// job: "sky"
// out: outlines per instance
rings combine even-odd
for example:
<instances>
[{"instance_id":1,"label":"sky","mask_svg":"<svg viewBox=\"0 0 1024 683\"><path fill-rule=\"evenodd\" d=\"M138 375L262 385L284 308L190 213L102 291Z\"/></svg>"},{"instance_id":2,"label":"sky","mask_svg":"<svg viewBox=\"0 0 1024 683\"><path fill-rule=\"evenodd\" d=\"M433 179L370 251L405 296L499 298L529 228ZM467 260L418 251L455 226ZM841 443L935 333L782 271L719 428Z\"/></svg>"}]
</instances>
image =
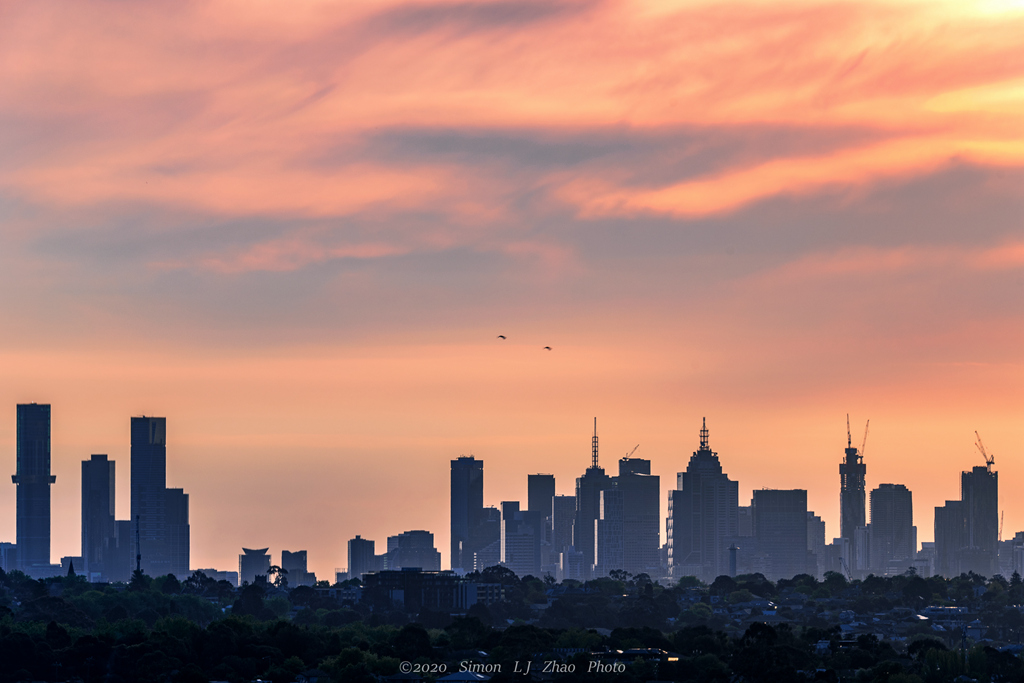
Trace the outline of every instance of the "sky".
<instances>
[{"instance_id":1,"label":"sky","mask_svg":"<svg viewBox=\"0 0 1024 683\"><path fill-rule=\"evenodd\" d=\"M999 472L1005 538L1024 528L1024 462L1024 3L630 0L397 0L329 2L58 2L0 3L0 461L15 472L15 403L52 404L52 558L80 554L80 461L104 452L117 462L117 518L129 518L129 416L167 416L169 484L190 494L192 567L236 570L241 546L308 551L310 567L322 579L347 566L346 542L358 533L385 548L387 535L427 528L448 567L450 459L471 453L485 462L485 503L526 499L527 473L552 472L563 495L589 464L592 421L597 416L603 466L610 470L635 446L668 491L697 445L703 417L726 472L740 483L741 504L758 488L804 488L830 539L838 534L839 473L849 413L855 446L865 437L868 487L900 482L912 490L919 541L932 540L933 508L959 496L959 472L985 463L974 445L977 429ZM15 485L0 486L0 541L15 539Z\"/></svg>"}]
</instances>

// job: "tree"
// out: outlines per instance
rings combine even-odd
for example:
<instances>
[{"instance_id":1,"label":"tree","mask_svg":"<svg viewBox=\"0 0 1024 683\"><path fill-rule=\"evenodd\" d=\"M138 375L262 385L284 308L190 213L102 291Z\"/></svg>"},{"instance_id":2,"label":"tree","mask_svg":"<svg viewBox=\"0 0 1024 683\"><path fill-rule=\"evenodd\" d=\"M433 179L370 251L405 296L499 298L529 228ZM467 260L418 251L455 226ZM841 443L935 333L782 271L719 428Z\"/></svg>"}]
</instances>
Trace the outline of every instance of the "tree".
<instances>
[{"instance_id":1,"label":"tree","mask_svg":"<svg viewBox=\"0 0 1024 683\"><path fill-rule=\"evenodd\" d=\"M288 571L276 565L271 565L268 569L267 574L268 580L277 587L282 587L287 585L287 581L286 576Z\"/></svg>"},{"instance_id":2,"label":"tree","mask_svg":"<svg viewBox=\"0 0 1024 683\"><path fill-rule=\"evenodd\" d=\"M128 588L131 591L145 591L149 589L152 581L153 580L140 569L137 569L133 571Z\"/></svg>"}]
</instances>

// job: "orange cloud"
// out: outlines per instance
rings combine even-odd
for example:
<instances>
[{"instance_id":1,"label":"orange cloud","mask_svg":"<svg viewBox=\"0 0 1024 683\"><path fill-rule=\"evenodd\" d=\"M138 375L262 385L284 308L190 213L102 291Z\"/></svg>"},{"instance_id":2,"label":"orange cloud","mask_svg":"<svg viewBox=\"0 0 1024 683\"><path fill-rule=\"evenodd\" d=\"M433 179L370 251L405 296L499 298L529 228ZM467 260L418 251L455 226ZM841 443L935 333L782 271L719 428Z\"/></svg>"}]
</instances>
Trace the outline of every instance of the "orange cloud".
<instances>
[{"instance_id":1,"label":"orange cloud","mask_svg":"<svg viewBox=\"0 0 1024 683\"><path fill-rule=\"evenodd\" d=\"M660 3L623 1L604 3L315 3L283 12L270 4L242 12L234 1L197 5L146 4L125 12L122 5L96 1L68 7L39 2L7 10L0 61L0 87L6 94L0 112L28 136L33 153L9 156L0 166L0 186L36 201L80 205L112 201L145 201L238 215L291 212L303 215L345 214L373 207L403 210L444 205L473 221L514 187L489 169L426 167L359 158L359 139L384 127L524 128L553 131L619 124L641 129L678 125L764 124L867 127L886 131L892 141L821 157L740 164L726 173L639 190L626 180L587 175L559 193L589 214L636 210L691 215L723 212L761 198L927 173L955 154L986 163L1023 165L1021 136L1024 14L939 5L799 3ZM314 161L327 145L339 158L332 168ZM480 194L483 176L494 190Z\"/></svg>"}]
</instances>

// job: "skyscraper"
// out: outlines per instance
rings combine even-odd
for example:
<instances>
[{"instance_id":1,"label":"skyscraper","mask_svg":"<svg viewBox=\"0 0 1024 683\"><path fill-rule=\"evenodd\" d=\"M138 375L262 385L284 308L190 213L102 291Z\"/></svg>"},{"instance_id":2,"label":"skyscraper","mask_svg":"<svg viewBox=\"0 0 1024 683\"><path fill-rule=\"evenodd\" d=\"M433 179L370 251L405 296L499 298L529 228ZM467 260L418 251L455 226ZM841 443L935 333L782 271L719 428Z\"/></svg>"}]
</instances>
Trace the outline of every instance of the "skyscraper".
<instances>
[{"instance_id":1,"label":"skyscraper","mask_svg":"<svg viewBox=\"0 0 1024 683\"><path fill-rule=\"evenodd\" d=\"M799 574L807 573L813 575L817 568L811 563L812 555L808 549L807 500L806 490L780 490L762 489L753 491L752 509L757 553L763 563L762 568L766 577L773 581L784 578L789 579Z\"/></svg>"},{"instance_id":2,"label":"skyscraper","mask_svg":"<svg viewBox=\"0 0 1024 683\"><path fill-rule=\"evenodd\" d=\"M479 551L474 545L478 531L477 527L484 521L483 504L483 462L471 456L461 456L451 462L451 552L450 561L452 569L472 571L474 563L474 552Z\"/></svg>"},{"instance_id":3,"label":"skyscraper","mask_svg":"<svg viewBox=\"0 0 1024 683\"><path fill-rule=\"evenodd\" d=\"M963 502L965 517L966 543L961 560L961 571L971 571L986 576L991 576L998 573L998 546L999 524L998 497L998 473L993 471L990 464L988 468L979 466L975 467L969 472L961 472L961 498Z\"/></svg>"},{"instance_id":4,"label":"skyscraper","mask_svg":"<svg viewBox=\"0 0 1024 683\"><path fill-rule=\"evenodd\" d=\"M184 577L189 576L190 556L189 496L181 488L165 489L165 507L166 551L168 556L169 572L177 577Z\"/></svg>"},{"instance_id":5,"label":"skyscraper","mask_svg":"<svg viewBox=\"0 0 1024 683\"><path fill-rule=\"evenodd\" d=\"M657 573L660 566L660 499L661 493L659 476L650 474L650 460L626 457L619 460L619 472L615 480L615 486L622 494L622 564L620 568L632 574L643 573Z\"/></svg>"},{"instance_id":6,"label":"skyscraper","mask_svg":"<svg viewBox=\"0 0 1024 683\"><path fill-rule=\"evenodd\" d=\"M669 492L668 549L670 570L675 577L694 575L708 582L729 572L728 539L739 536L738 497L738 482L730 480L723 470L717 453L711 451L709 445L709 433L704 419L700 433L700 447L691 456L686 471L677 474L677 489Z\"/></svg>"},{"instance_id":7,"label":"skyscraper","mask_svg":"<svg viewBox=\"0 0 1024 683\"><path fill-rule=\"evenodd\" d=\"M912 493L905 485L886 483L871 491L870 496L871 521L869 529L870 546L869 559L871 569L875 574L901 573L913 565L916 552L916 528L913 523Z\"/></svg>"},{"instance_id":8,"label":"skyscraper","mask_svg":"<svg viewBox=\"0 0 1024 683\"><path fill-rule=\"evenodd\" d=\"M23 572L36 578L50 575L50 485L55 482L56 477L50 474L51 459L50 440L51 405L33 404L17 404L17 431L16 474L11 476L13 483L17 485L16 522L17 564Z\"/></svg>"},{"instance_id":9,"label":"skyscraper","mask_svg":"<svg viewBox=\"0 0 1024 683\"><path fill-rule=\"evenodd\" d=\"M815 558L816 578L820 579L823 575L825 570L824 566L827 559L826 530L825 522L817 515L812 511L807 511L807 532L808 542L807 546L808 550L814 554Z\"/></svg>"},{"instance_id":10,"label":"skyscraper","mask_svg":"<svg viewBox=\"0 0 1024 683\"><path fill-rule=\"evenodd\" d=\"M552 500L555 495L555 479L553 474L529 474L528 479L528 511L539 512L544 517L549 517L551 513Z\"/></svg>"},{"instance_id":11,"label":"skyscraper","mask_svg":"<svg viewBox=\"0 0 1024 683\"><path fill-rule=\"evenodd\" d=\"M575 552L572 543L572 532L575 516L575 496L556 495L552 501L551 524L551 560L556 569L556 576L558 572L558 568L561 564L562 554L566 552Z\"/></svg>"},{"instance_id":12,"label":"skyscraper","mask_svg":"<svg viewBox=\"0 0 1024 683\"><path fill-rule=\"evenodd\" d=\"M612 570L620 570L624 568L624 501L623 492L617 487L600 490L600 499L599 518L595 524L595 576L608 576Z\"/></svg>"},{"instance_id":13,"label":"skyscraper","mask_svg":"<svg viewBox=\"0 0 1024 683\"><path fill-rule=\"evenodd\" d=\"M946 501L945 506L935 508L935 573L949 577L970 571L986 577L999 572L998 551L999 516L998 511L998 473L993 472L989 463L987 467L978 466L961 474L961 501Z\"/></svg>"},{"instance_id":14,"label":"skyscraper","mask_svg":"<svg viewBox=\"0 0 1024 683\"><path fill-rule=\"evenodd\" d=\"M501 563L521 577L529 575L539 577L541 573L541 543L544 519L540 511L520 510L519 502L515 501L501 502Z\"/></svg>"},{"instance_id":15,"label":"skyscraper","mask_svg":"<svg viewBox=\"0 0 1024 683\"><path fill-rule=\"evenodd\" d=\"M131 417L131 522L136 533L131 535L132 555L141 554L142 570L150 576L173 574L181 580L189 575L190 528L188 518L188 497L182 489L166 489L166 417ZM137 535L141 548L134 547Z\"/></svg>"},{"instance_id":16,"label":"skyscraper","mask_svg":"<svg viewBox=\"0 0 1024 683\"><path fill-rule=\"evenodd\" d=\"M137 533L132 535L132 555L141 554L143 572L151 576L160 576L170 573L170 565L166 544L166 418L152 417L131 417L131 520ZM134 544L137 537L142 548L136 548Z\"/></svg>"},{"instance_id":17,"label":"skyscraper","mask_svg":"<svg viewBox=\"0 0 1024 683\"><path fill-rule=\"evenodd\" d=\"M75 569L88 577L96 573L104 575L107 556L116 546L115 507L115 463L104 454L93 454L90 459L82 462L81 492L82 554L85 565Z\"/></svg>"},{"instance_id":18,"label":"skyscraper","mask_svg":"<svg viewBox=\"0 0 1024 683\"><path fill-rule=\"evenodd\" d=\"M595 417L594 426L594 434L592 438L592 464L576 482L576 512L573 528L573 543L575 550L583 554L583 573L586 578L590 578L596 561L595 550L595 525L600 516L600 492L612 487L612 482L598 463L598 437Z\"/></svg>"},{"instance_id":19,"label":"skyscraper","mask_svg":"<svg viewBox=\"0 0 1024 683\"><path fill-rule=\"evenodd\" d=\"M859 547L857 529L866 526L865 492L866 466L863 462L863 454L853 446L848 422L848 444L845 450L845 460L840 465L841 489L840 512L840 527L841 537L850 541L850 551L853 558L845 558L853 570L865 569L850 561L854 558L867 554Z\"/></svg>"},{"instance_id":20,"label":"skyscraper","mask_svg":"<svg viewBox=\"0 0 1024 683\"><path fill-rule=\"evenodd\" d=\"M960 575L960 551L966 544L966 518L962 501L946 501L944 506L934 508L934 536L935 572L937 576L952 577Z\"/></svg>"}]
</instances>

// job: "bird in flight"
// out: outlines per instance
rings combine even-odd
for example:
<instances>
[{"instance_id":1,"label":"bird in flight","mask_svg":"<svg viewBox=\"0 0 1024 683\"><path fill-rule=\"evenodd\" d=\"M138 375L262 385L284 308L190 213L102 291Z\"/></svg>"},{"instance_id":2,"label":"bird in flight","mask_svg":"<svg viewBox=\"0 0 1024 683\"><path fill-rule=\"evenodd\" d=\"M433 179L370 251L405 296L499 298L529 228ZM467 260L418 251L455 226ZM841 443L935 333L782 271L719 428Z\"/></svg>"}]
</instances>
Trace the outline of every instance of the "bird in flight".
<instances>
[{"instance_id":1,"label":"bird in flight","mask_svg":"<svg viewBox=\"0 0 1024 683\"><path fill-rule=\"evenodd\" d=\"M551 351L552 349L553 348L549 346L545 346L544 349L545 350Z\"/></svg>"},{"instance_id":2,"label":"bird in flight","mask_svg":"<svg viewBox=\"0 0 1024 683\"><path fill-rule=\"evenodd\" d=\"M504 335L498 335L497 338L504 340L506 339L506 336Z\"/></svg>"}]
</instances>

